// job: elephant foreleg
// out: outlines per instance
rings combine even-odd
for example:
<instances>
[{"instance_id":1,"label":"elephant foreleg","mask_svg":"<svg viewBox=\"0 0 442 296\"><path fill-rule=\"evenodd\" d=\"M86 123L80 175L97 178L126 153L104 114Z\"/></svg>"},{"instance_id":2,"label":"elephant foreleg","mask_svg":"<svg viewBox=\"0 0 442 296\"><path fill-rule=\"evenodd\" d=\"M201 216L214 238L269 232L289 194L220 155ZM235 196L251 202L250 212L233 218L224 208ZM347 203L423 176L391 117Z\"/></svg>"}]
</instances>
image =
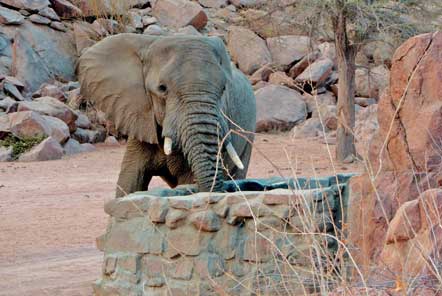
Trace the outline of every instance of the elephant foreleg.
<instances>
[{"instance_id":1,"label":"elephant foreleg","mask_svg":"<svg viewBox=\"0 0 442 296\"><path fill-rule=\"evenodd\" d=\"M150 162L152 157L151 153L144 143L138 141L131 138L128 142L125 154L123 159L117 184L116 197L122 197L134 192L139 191L146 190L152 178L152 174L147 168L148 163Z\"/></svg>"}]
</instances>

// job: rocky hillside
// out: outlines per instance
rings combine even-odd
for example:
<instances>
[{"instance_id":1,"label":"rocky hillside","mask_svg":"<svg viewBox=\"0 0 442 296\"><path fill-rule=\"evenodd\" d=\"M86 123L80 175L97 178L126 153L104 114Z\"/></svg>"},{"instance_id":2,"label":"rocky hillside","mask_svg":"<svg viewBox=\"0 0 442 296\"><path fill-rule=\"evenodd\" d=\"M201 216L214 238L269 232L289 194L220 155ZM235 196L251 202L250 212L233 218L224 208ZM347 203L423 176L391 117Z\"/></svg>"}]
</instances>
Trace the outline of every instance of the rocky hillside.
<instances>
[{"instance_id":1,"label":"rocky hillside","mask_svg":"<svg viewBox=\"0 0 442 296\"><path fill-rule=\"evenodd\" d=\"M291 9L269 12L265 1L241 0L155 0L108 1L64 0L0 0L0 161L8 161L16 159L23 161L56 159L63 155L93 150L93 143L105 141L116 144L116 134L102 112L97 110L81 97L75 73L76 60L85 50L106 36L122 32L158 35L177 35L181 34L219 36L224 40L234 62L250 79L256 92L258 113L257 132L292 131L295 137L317 137L326 132L329 143L333 143L337 126L336 110L337 80L336 55L333 43L312 39L306 36L301 27L295 24ZM393 48L386 43L377 41L364 46L357 58L359 66L356 78L357 111L356 138L366 144L378 126L376 116L377 102L381 92L387 86ZM40 144L29 151L36 142Z\"/></svg>"}]
</instances>

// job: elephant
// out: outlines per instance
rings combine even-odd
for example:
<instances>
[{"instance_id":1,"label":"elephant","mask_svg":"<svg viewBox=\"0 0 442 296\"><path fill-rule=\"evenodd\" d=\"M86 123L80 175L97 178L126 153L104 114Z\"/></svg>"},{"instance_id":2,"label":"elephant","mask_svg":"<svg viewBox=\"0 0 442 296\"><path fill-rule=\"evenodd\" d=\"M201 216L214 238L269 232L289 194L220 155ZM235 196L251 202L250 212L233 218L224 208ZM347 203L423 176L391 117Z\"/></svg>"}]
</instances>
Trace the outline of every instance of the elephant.
<instances>
[{"instance_id":1,"label":"elephant","mask_svg":"<svg viewBox=\"0 0 442 296\"><path fill-rule=\"evenodd\" d=\"M196 184L199 191L222 191L226 178L242 179L246 177L251 155L256 121L256 102L252 88L247 78L232 63L222 40L218 37L188 36L153 36L130 33L124 33L105 38L86 50L78 60L77 71L81 87L80 92L83 97L87 98L113 122L117 130L128 137L127 145L117 183L116 197L122 197L130 193L147 190L153 176L159 176L172 188L184 184Z\"/></svg>"}]
</instances>

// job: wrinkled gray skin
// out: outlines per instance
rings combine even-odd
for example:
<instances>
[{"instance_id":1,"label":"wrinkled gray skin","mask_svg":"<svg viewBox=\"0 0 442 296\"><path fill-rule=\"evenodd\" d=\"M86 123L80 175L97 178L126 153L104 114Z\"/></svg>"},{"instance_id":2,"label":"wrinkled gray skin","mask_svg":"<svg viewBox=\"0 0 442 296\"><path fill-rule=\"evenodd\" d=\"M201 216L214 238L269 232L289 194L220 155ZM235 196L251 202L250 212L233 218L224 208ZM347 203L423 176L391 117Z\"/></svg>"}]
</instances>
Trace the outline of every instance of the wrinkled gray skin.
<instances>
[{"instance_id":1,"label":"wrinkled gray skin","mask_svg":"<svg viewBox=\"0 0 442 296\"><path fill-rule=\"evenodd\" d=\"M136 191L147 190L152 176L159 176L172 187L182 184L197 183L199 191L221 191L224 180L230 175L236 179L245 178L250 159L253 137L252 133L243 133L245 138L227 131L241 129L254 133L256 120L256 110L254 94L247 78L232 65L223 43L218 37L163 37L129 34L119 34L105 39L86 51L79 60L78 69L82 94L93 101L115 124L119 131L130 136L123 161L117 187L117 198ZM231 142L245 166L244 170L239 170L227 155L224 148L227 142ZM166 156L163 148L165 136L173 140L172 154ZM224 137L226 142L220 149L219 143ZM216 156L221 150L221 160Z\"/></svg>"}]
</instances>

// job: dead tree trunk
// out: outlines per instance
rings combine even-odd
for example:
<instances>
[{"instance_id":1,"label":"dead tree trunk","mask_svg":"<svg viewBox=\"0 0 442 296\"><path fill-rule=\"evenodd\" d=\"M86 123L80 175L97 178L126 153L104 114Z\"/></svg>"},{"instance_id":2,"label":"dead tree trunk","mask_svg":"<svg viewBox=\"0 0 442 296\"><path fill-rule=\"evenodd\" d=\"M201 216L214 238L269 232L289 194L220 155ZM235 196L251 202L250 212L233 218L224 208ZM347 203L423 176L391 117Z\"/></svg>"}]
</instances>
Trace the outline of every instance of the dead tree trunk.
<instances>
[{"instance_id":1,"label":"dead tree trunk","mask_svg":"<svg viewBox=\"0 0 442 296\"><path fill-rule=\"evenodd\" d=\"M356 154L353 131L355 123L355 109L354 105L355 87L355 61L357 50L355 45L351 44L348 39L347 32L345 5L345 0L335 0L337 12L333 17L333 23L335 35L335 44L337 57L339 78L338 85L338 92L337 115L338 120L337 135L336 158L338 162L349 162L353 161Z\"/></svg>"}]
</instances>

